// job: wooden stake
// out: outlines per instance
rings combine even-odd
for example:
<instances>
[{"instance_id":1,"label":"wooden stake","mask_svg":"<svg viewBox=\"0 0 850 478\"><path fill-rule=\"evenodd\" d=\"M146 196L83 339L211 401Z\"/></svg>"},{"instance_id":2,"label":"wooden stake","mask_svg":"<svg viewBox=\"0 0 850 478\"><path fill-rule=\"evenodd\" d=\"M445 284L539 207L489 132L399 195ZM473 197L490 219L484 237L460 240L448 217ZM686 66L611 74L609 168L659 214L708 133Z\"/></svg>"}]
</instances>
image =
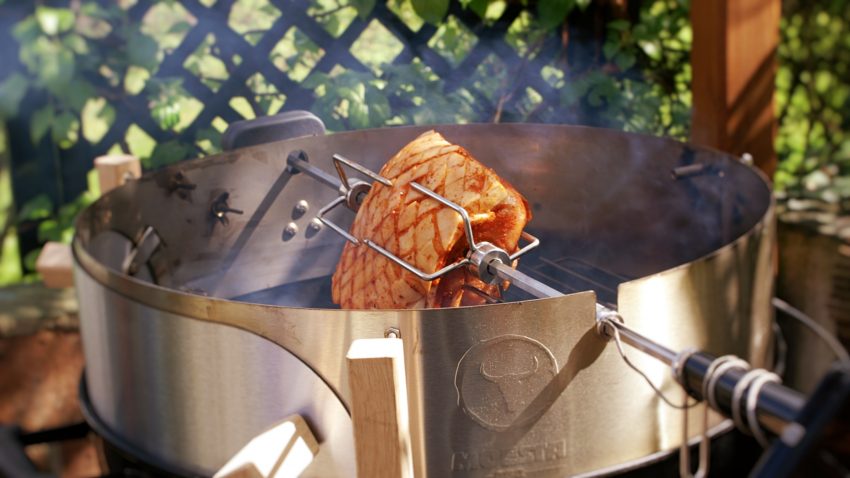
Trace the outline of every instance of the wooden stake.
<instances>
[{"instance_id":1,"label":"wooden stake","mask_svg":"<svg viewBox=\"0 0 850 478\"><path fill-rule=\"evenodd\" d=\"M104 194L114 188L124 184L128 178L137 178L141 176L141 165L139 159L134 156L128 155L107 155L98 157L94 160L94 164L98 172L101 194Z\"/></svg>"},{"instance_id":2,"label":"wooden stake","mask_svg":"<svg viewBox=\"0 0 850 478\"><path fill-rule=\"evenodd\" d=\"M361 339L353 342L347 354L349 381L351 389L351 411L354 431L358 476L373 478L408 478L413 477L410 439L409 434L407 400L402 343L401 339L388 338L384 339Z\"/></svg>"},{"instance_id":3,"label":"wooden stake","mask_svg":"<svg viewBox=\"0 0 850 478\"><path fill-rule=\"evenodd\" d=\"M215 474L213 478L289 478L299 476L312 462L319 449L318 444L308 425L300 415L292 415L251 440Z\"/></svg>"},{"instance_id":4,"label":"wooden stake","mask_svg":"<svg viewBox=\"0 0 850 478\"><path fill-rule=\"evenodd\" d=\"M73 262L71 249L69 245L58 242L46 242L36 261L36 271L40 274L45 287L50 288L64 288L73 286Z\"/></svg>"}]
</instances>

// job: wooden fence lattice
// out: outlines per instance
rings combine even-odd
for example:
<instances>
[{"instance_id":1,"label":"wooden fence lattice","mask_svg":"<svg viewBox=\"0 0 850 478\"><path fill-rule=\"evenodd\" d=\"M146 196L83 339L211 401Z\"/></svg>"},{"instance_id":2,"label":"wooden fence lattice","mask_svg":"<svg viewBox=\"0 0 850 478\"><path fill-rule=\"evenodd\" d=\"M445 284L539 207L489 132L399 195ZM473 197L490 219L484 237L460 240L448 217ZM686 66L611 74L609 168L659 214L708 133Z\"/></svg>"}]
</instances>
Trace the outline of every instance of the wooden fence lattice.
<instances>
[{"instance_id":1,"label":"wooden fence lattice","mask_svg":"<svg viewBox=\"0 0 850 478\"><path fill-rule=\"evenodd\" d=\"M476 14L453 1L448 15L458 21L474 45L454 62L433 45L440 28L427 23L414 30L385 1L378 1L368 18L354 17L338 36L330 34L317 18L314 3L296 0L268 0L280 13L266 30L248 35L234 30L229 22L236 0L219 0L208 6L211 1L189 0L178 3L195 20L175 49L166 52L152 78L181 78L183 90L204 106L192 122L180 131L163 129L151 116L150 100L143 92L125 96L114 105L115 115L105 134L94 143L81 136L69 149L59 149L46 138L36 145L30 141L29 126L32 112L47 100L45 95L31 92L24 99L19 116L8 121L15 201L19 205L46 191L56 205L65 203L85 191L85 172L91 169L93 158L122 143L130 126L135 125L158 143L174 140L195 145L200 130L209 128L217 121L231 122L244 119L244 115L234 108L231 100L236 97L250 98L256 95L247 82L258 72L285 100L282 110L312 110L317 100L317 92L280 70L269 55L285 34L294 27L323 51L310 72L329 74L342 69L380 77L381 73L360 60L351 46L376 22L401 44L400 52L392 59L392 64L404 66L419 61L439 78L445 95L463 88L474 100L474 113L467 121L491 121L503 111L511 112L530 89L538 95L536 104L544 107L530 113L524 120L593 123L587 118L577 118L574 110L559 109L559 89L543 72L544 68L562 61L568 53L562 38L563 31L554 30L537 44L534 55L523 55L507 39L511 25L523 14L523 6L511 1L499 19L485 25ZM231 62L227 78L215 88L187 68L187 59L207 42L210 34L215 36L215 56L221 59L241 58L238 64ZM508 69L513 94L494 95L475 86L469 80L484 63L495 59ZM13 24L31 13L32 6L4 5L0 9L8 14L0 15L0 42L12 69L23 68L16 57L15 42L10 33ZM150 0L140 0L126 12L132 21L141 21L158 2ZM23 251L37 246L34 230L22 227ZM117 88L98 74L87 77L100 91ZM408 106L409 99L394 96L389 103L393 110ZM508 113L502 120L512 120Z\"/></svg>"}]
</instances>

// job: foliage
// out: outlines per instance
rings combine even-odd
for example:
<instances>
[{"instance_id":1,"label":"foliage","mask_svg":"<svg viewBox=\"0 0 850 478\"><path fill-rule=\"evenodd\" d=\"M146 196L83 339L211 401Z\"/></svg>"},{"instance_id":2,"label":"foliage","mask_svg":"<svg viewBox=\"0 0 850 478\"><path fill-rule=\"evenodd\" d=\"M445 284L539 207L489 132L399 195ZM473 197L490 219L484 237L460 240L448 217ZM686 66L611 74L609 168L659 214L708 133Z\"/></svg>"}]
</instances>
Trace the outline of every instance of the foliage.
<instances>
[{"instance_id":1,"label":"foliage","mask_svg":"<svg viewBox=\"0 0 850 478\"><path fill-rule=\"evenodd\" d=\"M11 181L5 134L5 126L0 122L0 286L20 281L22 277L21 265L18 256L18 243L15 227L15 218L11 190Z\"/></svg>"},{"instance_id":2,"label":"foliage","mask_svg":"<svg viewBox=\"0 0 850 478\"><path fill-rule=\"evenodd\" d=\"M18 224L29 222L38 222L37 235L40 244L51 241L71 244L74 232L74 222L78 214L89 205L95 201L99 195L99 188L96 181L96 173L93 169L88 175L89 185L89 190L82 194L72 201L62 205L57 208L48 196L43 194L36 197L26 203L17 214L17 220ZM36 259L41 251L40 247L28 252L23 258L23 263L25 271L31 274L35 271Z\"/></svg>"},{"instance_id":3,"label":"foliage","mask_svg":"<svg viewBox=\"0 0 850 478\"><path fill-rule=\"evenodd\" d=\"M816 198L832 203L841 203L842 209L846 210L850 201L850 0L834 0L815 2L796 0L785 0L782 22L782 39L779 50L780 66L778 73L776 97L779 121L777 148L780 162L776 177L776 188L786 196Z\"/></svg>"},{"instance_id":4,"label":"foliage","mask_svg":"<svg viewBox=\"0 0 850 478\"><path fill-rule=\"evenodd\" d=\"M191 112L185 111L191 95L182 87L182 78L157 75L161 62L198 21L175 1L159 2L138 22L120 4L83 1L64 8L39 6L13 30L26 71L12 73L0 85L0 113L11 118L27 90L46 91L50 100L31 115L29 130L34 143L47 137L61 148L71 148L82 135L96 144L115 115L114 109L136 95L146 98L149 118L165 132L179 133L191 124ZM671 0L646 1L636 22L620 17L609 23L605 36L581 48L602 48L588 60L573 61L566 52L569 46L565 41L549 73L552 86L562 91L560 104L540 106L515 115L510 119L556 121L566 117L584 116L599 124L683 136L687 131L689 69L687 59L690 31L687 19L687 2ZM294 80L313 90L318 101L315 109L334 130L413 122L482 120L477 103L484 97L493 106L526 92L513 91L512 79L525 65L500 64L497 58L481 69L470 84L446 93L443 80L419 61L392 65L391 44L381 45L380 23L363 33L364 45L355 52L367 64L375 64L374 72L345 69L309 72L324 52L298 29L291 29L271 53L276 65ZM539 54L548 31L567 28L568 15L585 11L592 2L588 0L539 0L531 5L510 28L509 39L525 63ZM429 22L440 26L430 47L456 64L470 49L475 38L455 16L447 16L449 0L391 0L388 5L408 23ZM183 65L214 91L233 73L242 59L223 55L213 33ZM242 0L235 3L229 18L229 26L254 43L282 12L266 0ZM368 19L376 1L315 0L311 12L335 37L342 33L354 14ZM233 107L246 118L275 112L274 98L286 98L261 75L247 84L249 93ZM108 147L142 155L147 166L165 164L177 157L171 148L156 148L141 134L133 134ZM490 25L505 13L504 0L460 0L460 4ZM160 136L157 140L178 140L187 154L209 153L193 143L210 137L210 130L191 137L184 135ZM573 113L553 112L561 106Z\"/></svg>"},{"instance_id":5,"label":"foliage","mask_svg":"<svg viewBox=\"0 0 850 478\"><path fill-rule=\"evenodd\" d=\"M690 98L689 40L688 0L643 0L639 8L627 9L626 3L583 0L386 0L304 0L297 4L330 39L340 39L332 46L299 23L281 23L287 3L276 0L236 0L226 17L226 32L214 27L187 52L178 53L188 35L209 18L196 14L211 2L189 7L171 0L155 1L141 9L134 1L105 2L83 0L34 5L12 32L23 68L0 74L0 119L26 120L30 141L54 148L60 178L63 163L82 144L93 155L115 152L135 154L148 169L219 150L222 131L234 120L275 114L306 92L310 99L299 102L321 117L331 131L406 124L520 121L580 123L682 137L688 134ZM37 224L39 240L69 240L73 215L97 196L92 190L61 205L42 195L21 206L17 220ZM424 44L414 44L374 16L380 4L413 32L432 29ZM343 37L359 21L366 25L349 49ZM267 51L247 54L239 42L253 46L266 45ZM494 43L487 28L499 29L505 43ZM132 111L131 124L118 121L121 112ZM470 56L484 56L461 74ZM27 100L37 107L20 110ZM420 48L427 49L431 59L419 54ZM343 61L347 48L354 60ZM278 33L277 24L292 25ZM273 68L264 68L265 54Z\"/></svg>"},{"instance_id":6,"label":"foliage","mask_svg":"<svg viewBox=\"0 0 850 478\"><path fill-rule=\"evenodd\" d=\"M690 107L690 75L689 56L691 35L687 1L658 0L645 2L635 22L624 11L607 24L604 35L584 44L571 45L568 39L555 47L554 60L545 65L540 73L558 94L554 101L542 97L541 92L523 86L522 76L538 74L535 59L552 47L546 41L569 30L568 14L582 15L592 2L586 1L541 0L525 11L510 25L506 39L519 56L516 60L504 59L493 53L457 88L452 88L428 66L416 60L408 64L385 64L376 72L343 71L311 74L304 85L314 90L318 98L313 108L332 130L410 123L495 121L575 122L685 138L688 134ZM426 0L412 3L413 10L423 21L440 25L428 45L455 67L460 63L478 40L454 15L447 16L448 3ZM505 11L502 0L474 0L460 2L486 24L498 21ZM375 4L354 2L361 14ZM571 57L570 48L580 53Z\"/></svg>"}]
</instances>

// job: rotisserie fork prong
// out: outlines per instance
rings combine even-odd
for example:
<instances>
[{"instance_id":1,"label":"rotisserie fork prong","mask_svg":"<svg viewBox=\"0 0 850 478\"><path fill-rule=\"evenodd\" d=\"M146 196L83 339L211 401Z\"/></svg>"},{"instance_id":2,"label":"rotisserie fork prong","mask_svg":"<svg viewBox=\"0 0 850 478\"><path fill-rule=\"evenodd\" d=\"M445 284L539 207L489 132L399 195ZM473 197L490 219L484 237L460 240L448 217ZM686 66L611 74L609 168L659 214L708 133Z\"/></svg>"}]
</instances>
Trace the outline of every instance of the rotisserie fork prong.
<instances>
[{"instance_id":1,"label":"rotisserie fork prong","mask_svg":"<svg viewBox=\"0 0 850 478\"><path fill-rule=\"evenodd\" d=\"M318 219L354 246L365 245L423 281L433 281L441 278L454 271L466 267L472 270L482 282L481 286L494 285L501 281L527 280L534 283L539 282L523 274L516 273L508 277L501 271L512 266L519 258L539 245L541 241L524 230L519 236L527 243L512 253L491 243L484 241L476 242L473 227L473 219L465 208L433 190L415 181L408 183L411 189L433 200L458 214L461 219L462 230L467 248L465 255L433 272L427 272L395 254L381 244L371 239L356 237L329 219L327 215L341 204L356 212L365 198L365 193L373 186L360 180L351 180L346 172L348 168L361 174L384 186L393 187L393 181L340 154L333 154L333 163L339 179L337 188L341 195L321 209L317 215ZM289 165L318 179L325 184L329 184L326 173L298 157L290 157ZM537 290L541 288L534 285L521 287L524 290ZM492 294L470 285L491 298ZM553 294L561 294L553 290Z\"/></svg>"}]
</instances>

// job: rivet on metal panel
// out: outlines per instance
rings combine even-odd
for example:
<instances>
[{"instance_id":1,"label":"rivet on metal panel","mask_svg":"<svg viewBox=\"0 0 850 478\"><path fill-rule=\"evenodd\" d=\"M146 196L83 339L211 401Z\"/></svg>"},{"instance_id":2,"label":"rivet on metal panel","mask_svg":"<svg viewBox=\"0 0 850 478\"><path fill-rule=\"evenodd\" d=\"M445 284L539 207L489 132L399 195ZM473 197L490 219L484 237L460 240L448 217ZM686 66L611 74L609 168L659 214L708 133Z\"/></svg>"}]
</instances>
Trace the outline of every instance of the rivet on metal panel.
<instances>
[{"instance_id":1,"label":"rivet on metal panel","mask_svg":"<svg viewBox=\"0 0 850 478\"><path fill-rule=\"evenodd\" d=\"M298 226L294 222L290 222L284 229L282 237L284 241L288 241L297 235L298 231Z\"/></svg>"},{"instance_id":2,"label":"rivet on metal panel","mask_svg":"<svg viewBox=\"0 0 850 478\"><path fill-rule=\"evenodd\" d=\"M292 219L297 219L303 216L309 209L309 203L305 200L302 199L297 202L293 209L292 214Z\"/></svg>"},{"instance_id":3,"label":"rivet on metal panel","mask_svg":"<svg viewBox=\"0 0 850 478\"><path fill-rule=\"evenodd\" d=\"M740 159L742 163L748 166L753 166L754 164L754 160L753 156L749 153L743 153Z\"/></svg>"},{"instance_id":4,"label":"rivet on metal panel","mask_svg":"<svg viewBox=\"0 0 850 478\"><path fill-rule=\"evenodd\" d=\"M309 229L317 231L321 230L323 223L317 218L313 218L315 219L312 219L308 226Z\"/></svg>"},{"instance_id":5,"label":"rivet on metal panel","mask_svg":"<svg viewBox=\"0 0 850 478\"><path fill-rule=\"evenodd\" d=\"M394 327L390 327L385 330L384 335L385 338L401 338L400 330L398 328Z\"/></svg>"},{"instance_id":6,"label":"rivet on metal panel","mask_svg":"<svg viewBox=\"0 0 850 478\"><path fill-rule=\"evenodd\" d=\"M306 234L305 234L307 238L311 238L320 232L322 228L323 224L321 220L317 218L313 218L310 222L307 227Z\"/></svg>"}]
</instances>

